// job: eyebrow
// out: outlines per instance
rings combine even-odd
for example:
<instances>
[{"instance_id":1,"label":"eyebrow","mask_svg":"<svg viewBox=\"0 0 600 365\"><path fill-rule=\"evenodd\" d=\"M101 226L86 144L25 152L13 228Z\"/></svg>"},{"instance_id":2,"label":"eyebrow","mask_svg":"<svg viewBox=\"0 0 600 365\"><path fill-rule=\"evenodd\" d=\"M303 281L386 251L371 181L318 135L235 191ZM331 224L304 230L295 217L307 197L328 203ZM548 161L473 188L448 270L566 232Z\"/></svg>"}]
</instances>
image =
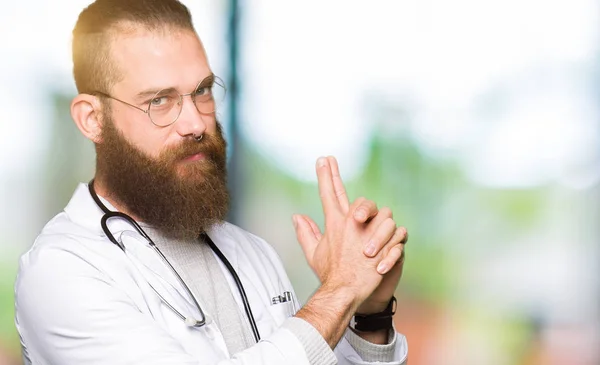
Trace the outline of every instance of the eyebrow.
<instances>
[{"instance_id":1,"label":"eyebrow","mask_svg":"<svg viewBox=\"0 0 600 365\"><path fill-rule=\"evenodd\" d=\"M144 90L136 94L134 98L138 101L141 102L145 101L146 99L155 95L160 91L171 92L178 90L174 87L168 87L164 88L153 88ZM200 84L205 84L205 82L211 82L215 80L215 75L216 74L212 73L206 77L196 84L196 88Z\"/></svg>"},{"instance_id":2,"label":"eyebrow","mask_svg":"<svg viewBox=\"0 0 600 365\"><path fill-rule=\"evenodd\" d=\"M158 93L160 91L164 91L162 92L169 93L174 91L178 91L173 87L167 87L169 88L152 89L148 89L140 92L136 94L134 98L137 102L141 104L146 102L148 98L152 97Z\"/></svg>"}]
</instances>

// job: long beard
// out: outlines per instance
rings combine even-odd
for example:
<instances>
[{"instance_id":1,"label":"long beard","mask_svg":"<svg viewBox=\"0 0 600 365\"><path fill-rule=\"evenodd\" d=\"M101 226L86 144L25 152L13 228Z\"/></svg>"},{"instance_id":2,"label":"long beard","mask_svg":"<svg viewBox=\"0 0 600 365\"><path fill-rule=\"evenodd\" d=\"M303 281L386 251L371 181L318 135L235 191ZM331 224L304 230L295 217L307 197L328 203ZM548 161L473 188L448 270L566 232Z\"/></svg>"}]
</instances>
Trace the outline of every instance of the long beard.
<instances>
[{"instance_id":1,"label":"long beard","mask_svg":"<svg viewBox=\"0 0 600 365\"><path fill-rule=\"evenodd\" d=\"M111 119L105 117L100 144L96 144L97 160L96 180L101 180L108 192L108 197L124 207L128 212L147 224L157 229L166 236L174 238L194 238L214 225L223 222L228 212L229 200L226 178L226 145L220 125L217 121L217 134L205 134L200 142L192 138L186 139L180 144L162 152L158 158L151 158L128 141L116 127ZM203 160L183 163L182 159L198 153L205 155Z\"/></svg>"}]
</instances>

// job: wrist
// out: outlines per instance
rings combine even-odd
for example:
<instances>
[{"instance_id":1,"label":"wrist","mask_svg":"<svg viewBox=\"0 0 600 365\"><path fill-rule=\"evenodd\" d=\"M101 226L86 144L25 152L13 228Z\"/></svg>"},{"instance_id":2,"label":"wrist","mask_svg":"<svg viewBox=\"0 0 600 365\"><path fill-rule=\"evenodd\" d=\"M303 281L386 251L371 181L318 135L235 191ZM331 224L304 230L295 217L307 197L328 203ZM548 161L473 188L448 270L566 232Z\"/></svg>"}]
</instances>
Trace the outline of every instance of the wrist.
<instances>
[{"instance_id":1,"label":"wrist","mask_svg":"<svg viewBox=\"0 0 600 365\"><path fill-rule=\"evenodd\" d=\"M379 313L383 311L387 308L391 298L386 299L388 300L382 301L372 301L368 300L360 304L361 305L357 308L356 313L365 314L365 315L370 314Z\"/></svg>"},{"instance_id":2,"label":"wrist","mask_svg":"<svg viewBox=\"0 0 600 365\"><path fill-rule=\"evenodd\" d=\"M311 324L321 335L330 346L331 348L335 347L341 338L352 316L358 306L352 292L346 288L340 287L331 287L326 285L322 285L301 309L297 312L295 316L304 320Z\"/></svg>"},{"instance_id":3,"label":"wrist","mask_svg":"<svg viewBox=\"0 0 600 365\"><path fill-rule=\"evenodd\" d=\"M342 308L344 312L348 311L350 315L349 318L357 312L361 302L360 298L357 299L356 290L353 290L346 285L332 285L327 283L323 283L314 296L322 297L331 302L333 307Z\"/></svg>"}]
</instances>

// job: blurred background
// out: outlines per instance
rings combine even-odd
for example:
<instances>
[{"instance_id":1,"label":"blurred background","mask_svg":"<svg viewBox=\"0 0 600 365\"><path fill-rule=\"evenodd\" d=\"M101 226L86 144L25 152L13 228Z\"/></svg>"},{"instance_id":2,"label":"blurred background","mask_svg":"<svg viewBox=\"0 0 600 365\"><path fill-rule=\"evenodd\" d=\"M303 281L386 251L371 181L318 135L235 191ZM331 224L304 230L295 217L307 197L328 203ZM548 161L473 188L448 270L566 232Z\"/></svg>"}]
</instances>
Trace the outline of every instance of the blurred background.
<instances>
[{"instance_id":1,"label":"blurred background","mask_svg":"<svg viewBox=\"0 0 600 365\"><path fill-rule=\"evenodd\" d=\"M297 243L291 221L292 213L306 213L323 224L313 164L320 155L336 155L351 198L365 196L393 209L396 220L411 232L404 275L396 294L400 301L395 326L408 337L410 365L451 364L471 365L600 364L600 229L600 2L593 0L474 0L334 1L198 0L183 2L189 6L213 68L229 85L228 101L219 113L229 141L231 187L234 200L230 220L273 243L284 261L301 300L306 300L318 285ZM70 34L77 17L90 0L2 2L0 26L0 217L0 365L21 364L19 342L13 322L13 289L18 257L27 250L45 223L65 206L78 182L88 182L94 173L94 146L80 135L69 115L69 102L76 92L71 73Z\"/></svg>"}]
</instances>

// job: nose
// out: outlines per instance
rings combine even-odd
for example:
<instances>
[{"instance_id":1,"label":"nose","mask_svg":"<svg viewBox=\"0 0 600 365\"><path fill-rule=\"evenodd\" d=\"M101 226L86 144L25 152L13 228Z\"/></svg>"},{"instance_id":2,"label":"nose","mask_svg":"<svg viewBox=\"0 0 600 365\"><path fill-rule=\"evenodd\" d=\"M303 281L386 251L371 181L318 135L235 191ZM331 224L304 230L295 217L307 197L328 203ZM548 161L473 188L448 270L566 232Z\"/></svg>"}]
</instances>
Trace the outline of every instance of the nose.
<instances>
[{"instance_id":1,"label":"nose","mask_svg":"<svg viewBox=\"0 0 600 365\"><path fill-rule=\"evenodd\" d=\"M184 95L181 100L182 105L181 106L182 110L176 122L176 129L179 135L183 137L192 136L199 136L204 134L208 126L207 124L208 120L211 116L200 114L193 101L189 95Z\"/></svg>"}]
</instances>

